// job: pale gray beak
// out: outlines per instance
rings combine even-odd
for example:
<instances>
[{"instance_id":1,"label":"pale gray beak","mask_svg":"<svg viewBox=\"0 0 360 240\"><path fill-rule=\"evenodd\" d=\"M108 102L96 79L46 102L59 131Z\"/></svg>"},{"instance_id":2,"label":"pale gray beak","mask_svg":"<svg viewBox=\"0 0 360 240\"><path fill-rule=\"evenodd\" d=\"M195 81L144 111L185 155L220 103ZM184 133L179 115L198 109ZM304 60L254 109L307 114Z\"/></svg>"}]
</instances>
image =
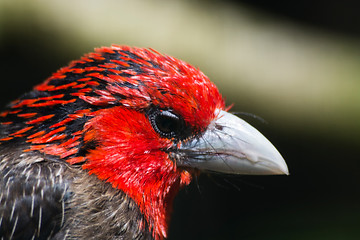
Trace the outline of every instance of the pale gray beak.
<instances>
[{"instance_id":1,"label":"pale gray beak","mask_svg":"<svg viewBox=\"0 0 360 240\"><path fill-rule=\"evenodd\" d=\"M226 173L236 174L259 175L289 174L287 166L283 158L274 146L260 132L243 120L234 115L219 109L218 117L209 125L207 129L200 137L183 142L180 148L176 153L176 161L179 166L195 168L202 170L207 170Z\"/></svg>"}]
</instances>

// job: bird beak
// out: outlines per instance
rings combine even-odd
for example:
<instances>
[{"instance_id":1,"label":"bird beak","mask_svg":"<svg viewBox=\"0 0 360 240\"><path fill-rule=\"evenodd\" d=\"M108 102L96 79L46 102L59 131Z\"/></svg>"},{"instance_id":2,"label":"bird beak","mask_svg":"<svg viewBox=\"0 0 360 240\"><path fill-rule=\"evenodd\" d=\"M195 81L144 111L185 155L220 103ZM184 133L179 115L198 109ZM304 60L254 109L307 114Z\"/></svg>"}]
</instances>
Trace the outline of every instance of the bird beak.
<instances>
[{"instance_id":1,"label":"bird beak","mask_svg":"<svg viewBox=\"0 0 360 240\"><path fill-rule=\"evenodd\" d=\"M208 170L218 172L234 174L264 175L289 174L287 166L283 158L274 146L260 132L243 120L234 115L224 111L220 110L217 118L209 125L207 129L200 137L183 142L178 150L176 154L176 161L178 166L196 168L202 170Z\"/></svg>"}]
</instances>

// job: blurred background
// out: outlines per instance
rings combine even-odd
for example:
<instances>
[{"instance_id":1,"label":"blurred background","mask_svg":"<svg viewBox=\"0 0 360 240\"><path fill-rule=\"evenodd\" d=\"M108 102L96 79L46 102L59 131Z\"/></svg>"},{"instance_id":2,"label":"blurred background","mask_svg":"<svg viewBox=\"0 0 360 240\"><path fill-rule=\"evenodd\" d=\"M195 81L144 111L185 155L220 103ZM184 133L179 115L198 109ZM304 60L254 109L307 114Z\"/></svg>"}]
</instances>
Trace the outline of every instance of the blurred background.
<instances>
[{"instance_id":1,"label":"blurred background","mask_svg":"<svg viewBox=\"0 0 360 240\"><path fill-rule=\"evenodd\" d=\"M338 1L334 0L305 1L267 0L200 0L194 1L126 0L56 0L50 1L0 0L0 104L3 106L45 79L54 71L96 47L110 45L114 43L142 47L149 47L184 60L198 67L216 83L229 105L235 103L231 111L252 113L260 118L252 117L247 114L239 114L266 135L283 155L290 169L291 176L245 176L203 175L180 193L176 200L168 239L308 239L360 239L360 27L359 3L355 0Z\"/></svg>"}]
</instances>

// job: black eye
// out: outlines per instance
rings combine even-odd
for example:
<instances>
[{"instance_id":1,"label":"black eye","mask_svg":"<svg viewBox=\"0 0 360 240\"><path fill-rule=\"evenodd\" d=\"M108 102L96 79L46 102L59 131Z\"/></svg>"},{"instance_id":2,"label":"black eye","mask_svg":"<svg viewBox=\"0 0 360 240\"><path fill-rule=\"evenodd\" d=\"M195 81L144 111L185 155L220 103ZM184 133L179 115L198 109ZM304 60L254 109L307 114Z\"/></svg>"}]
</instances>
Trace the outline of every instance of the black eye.
<instances>
[{"instance_id":1,"label":"black eye","mask_svg":"<svg viewBox=\"0 0 360 240\"><path fill-rule=\"evenodd\" d=\"M185 127L185 123L181 117L175 114L169 110L154 110L156 111L152 111L149 115L149 118L152 126L156 132L160 134L162 137L169 138L181 138L181 136Z\"/></svg>"}]
</instances>

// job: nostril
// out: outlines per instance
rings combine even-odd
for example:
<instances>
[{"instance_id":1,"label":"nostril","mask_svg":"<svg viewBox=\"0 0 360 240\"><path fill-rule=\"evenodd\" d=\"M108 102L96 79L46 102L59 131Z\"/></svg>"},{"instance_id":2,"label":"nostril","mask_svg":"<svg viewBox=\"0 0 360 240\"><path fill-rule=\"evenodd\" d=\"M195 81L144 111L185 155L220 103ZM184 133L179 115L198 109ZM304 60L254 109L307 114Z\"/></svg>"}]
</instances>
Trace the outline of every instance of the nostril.
<instances>
[{"instance_id":1,"label":"nostril","mask_svg":"<svg viewBox=\"0 0 360 240\"><path fill-rule=\"evenodd\" d=\"M216 129L221 131L222 129L223 131L223 126L218 124L215 124L215 127Z\"/></svg>"}]
</instances>

